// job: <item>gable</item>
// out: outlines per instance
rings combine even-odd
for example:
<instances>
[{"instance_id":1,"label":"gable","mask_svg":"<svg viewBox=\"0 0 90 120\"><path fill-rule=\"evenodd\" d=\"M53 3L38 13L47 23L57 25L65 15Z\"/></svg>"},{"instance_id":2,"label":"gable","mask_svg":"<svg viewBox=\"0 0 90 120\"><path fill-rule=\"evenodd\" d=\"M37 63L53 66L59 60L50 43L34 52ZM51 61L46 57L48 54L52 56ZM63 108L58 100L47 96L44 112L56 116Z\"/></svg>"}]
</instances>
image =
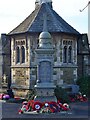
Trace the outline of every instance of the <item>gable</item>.
<instances>
[{"instance_id":1,"label":"gable","mask_svg":"<svg viewBox=\"0 0 90 120\"><path fill-rule=\"evenodd\" d=\"M41 6L37 7L24 21L8 34L10 35L24 33L28 32L30 33L34 32L32 33L41 32L42 32L43 28L43 24L44 18L43 16L45 12L47 15L47 24L48 28L47 28L49 32L59 33L57 32L62 33L77 34L79 34L79 32L77 31L71 26L62 18L48 5L48 4L45 3L41 4Z\"/></svg>"}]
</instances>

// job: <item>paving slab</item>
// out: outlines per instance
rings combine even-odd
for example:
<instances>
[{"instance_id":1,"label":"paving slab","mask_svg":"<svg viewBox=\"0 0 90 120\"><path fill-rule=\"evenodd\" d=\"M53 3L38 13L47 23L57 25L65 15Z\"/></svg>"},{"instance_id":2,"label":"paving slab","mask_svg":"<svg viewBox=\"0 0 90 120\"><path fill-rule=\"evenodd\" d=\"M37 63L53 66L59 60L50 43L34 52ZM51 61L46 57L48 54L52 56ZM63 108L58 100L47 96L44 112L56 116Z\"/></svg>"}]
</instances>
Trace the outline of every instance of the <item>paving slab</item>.
<instances>
[{"instance_id":1,"label":"paving slab","mask_svg":"<svg viewBox=\"0 0 90 120\"><path fill-rule=\"evenodd\" d=\"M70 104L71 108L71 111L66 112L66 113L63 111L59 113L46 114L42 113L44 114L38 114L34 113L33 115L33 113L27 114L19 114L18 111L21 107L21 104L17 103L10 103L4 102L0 102L2 106L2 118L8 118L6 119L11 118L16 118L14 119L19 118L36 118L34 119L39 118L44 118L42 119L47 118L86 118L88 119L90 117L89 112L90 108L89 107L90 103L87 102L73 103Z\"/></svg>"}]
</instances>

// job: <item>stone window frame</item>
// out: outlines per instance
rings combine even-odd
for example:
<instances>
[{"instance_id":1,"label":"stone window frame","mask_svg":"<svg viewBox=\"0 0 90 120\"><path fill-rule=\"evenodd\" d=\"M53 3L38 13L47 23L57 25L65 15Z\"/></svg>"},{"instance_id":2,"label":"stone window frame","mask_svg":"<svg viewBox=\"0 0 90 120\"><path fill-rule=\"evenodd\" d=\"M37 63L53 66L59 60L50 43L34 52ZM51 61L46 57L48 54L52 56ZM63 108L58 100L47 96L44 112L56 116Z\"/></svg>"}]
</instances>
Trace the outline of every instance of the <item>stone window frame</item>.
<instances>
[{"instance_id":1,"label":"stone window frame","mask_svg":"<svg viewBox=\"0 0 90 120\"><path fill-rule=\"evenodd\" d=\"M63 46L62 55L63 61L62 59L63 64L72 64L73 62L73 40L67 39L63 39L62 42L63 43L62 46ZM67 48L66 53L64 55L64 51L65 47ZM71 56L68 56L69 54L69 49L71 46L70 55ZM70 59L68 58L70 57Z\"/></svg>"},{"instance_id":2,"label":"stone window frame","mask_svg":"<svg viewBox=\"0 0 90 120\"><path fill-rule=\"evenodd\" d=\"M15 42L16 46L16 50L15 48L16 54L16 64L24 64L26 60L26 53L25 40L16 40L16 44ZM17 48L19 48L19 56L18 53ZM18 58L19 60L17 62L17 56L18 54Z\"/></svg>"}]
</instances>

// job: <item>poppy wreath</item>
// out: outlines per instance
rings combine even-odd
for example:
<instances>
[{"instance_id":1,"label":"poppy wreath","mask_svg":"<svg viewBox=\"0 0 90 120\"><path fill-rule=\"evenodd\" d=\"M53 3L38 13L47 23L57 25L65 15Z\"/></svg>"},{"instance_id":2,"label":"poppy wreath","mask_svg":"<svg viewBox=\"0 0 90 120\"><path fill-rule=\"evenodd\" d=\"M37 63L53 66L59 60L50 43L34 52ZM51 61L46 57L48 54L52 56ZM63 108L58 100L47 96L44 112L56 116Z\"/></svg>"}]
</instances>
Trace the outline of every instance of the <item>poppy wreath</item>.
<instances>
[{"instance_id":1,"label":"poppy wreath","mask_svg":"<svg viewBox=\"0 0 90 120\"><path fill-rule=\"evenodd\" d=\"M83 95L83 101L86 101L87 103L88 99L86 95L85 95Z\"/></svg>"},{"instance_id":2,"label":"poppy wreath","mask_svg":"<svg viewBox=\"0 0 90 120\"><path fill-rule=\"evenodd\" d=\"M33 103L34 105L34 100L32 100L28 101L26 104L25 102L26 106L27 111L31 111L32 109Z\"/></svg>"},{"instance_id":3,"label":"poppy wreath","mask_svg":"<svg viewBox=\"0 0 90 120\"><path fill-rule=\"evenodd\" d=\"M6 100L10 99L10 96L7 94L0 94L0 100Z\"/></svg>"},{"instance_id":4,"label":"poppy wreath","mask_svg":"<svg viewBox=\"0 0 90 120\"><path fill-rule=\"evenodd\" d=\"M23 105L21 109L17 112L19 112L19 114L21 114L27 111L26 105Z\"/></svg>"},{"instance_id":5,"label":"poppy wreath","mask_svg":"<svg viewBox=\"0 0 90 120\"><path fill-rule=\"evenodd\" d=\"M26 111L29 111L30 110L30 106L28 102L26 101L25 100L22 104L23 107L25 104Z\"/></svg>"},{"instance_id":6,"label":"poppy wreath","mask_svg":"<svg viewBox=\"0 0 90 120\"><path fill-rule=\"evenodd\" d=\"M27 111L31 111L32 110L32 106L34 102L34 100L29 100L31 101L26 102L28 101L24 101L22 104L22 105L21 109L17 112L19 112L19 114L21 114Z\"/></svg>"},{"instance_id":7,"label":"poppy wreath","mask_svg":"<svg viewBox=\"0 0 90 120\"><path fill-rule=\"evenodd\" d=\"M29 100L27 104L28 108L33 106L34 102L34 100L30 100L30 102Z\"/></svg>"},{"instance_id":8,"label":"poppy wreath","mask_svg":"<svg viewBox=\"0 0 90 120\"><path fill-rule=\"evenodd\" d=\"M27 111L27 112L30 111L36 111L40 113L55 113L60 112L60 110L66 111L70 110L69 105L66 103L62 104L60 101L56 102L52 101L48 102L43 102L31 100L28 102L26 101L22 103L22 106L20 110L19 109L19 114L21 114Z\"/></svg>"},{"instance_id":9,"label":"poppy wreath","mask_svg":"<svg viewBox=\"0 0 90 120\"><path fill-rule=\"evenodd\" d=\"M59 100L58 103L59 105L61 110L66 111L70 110L69 105L66 103L62 104Z\"/></svg>"},{"instance_id":10,"label":"poppy wreath","mask_svg":"<svg viewBox=\"0 0 90 120\"><path fill-rule=\"evenodd\" d=\"M69 109L70 111L70 108L68 104L66 103L64 103L63 106L64 110L68 111Z\"/></svg>"},{"instance_id":11,"label":"poppy wreath","mask_svg":"<svg viewBox=\"0 0 90 120\"><path fill-rule=\"evenodd\" d=\"M6 95L3 95L3 100L7 100L11 98L10 97L8 94L4 94Z\"/></svg>"},{"instance_id":12,"label":"poppy wreath","mask_svg":"<svg viewBox=\"0 0 90 120\"><path fill-rule=\"evenodd\" d=\"M42 102L42 109L41 107L40 113L51 113L49 107L49 102Z\"/></svg>"},{"instance_id":13,"label":"poppy wreath","mask_svg":"<svg viewBox=\"0 0 90 120\"><path fill-rule=\"evenodd\" d=\"M22 112L24 111L20 109L18 112L20 114L24 113Z\"/></svg>"},{"instance_id":14,"label":"poppy wreath","mask_svg":"<svg viewBox=\"0 0 90 120\"><path fill-rule=\"evenodd\" d=\"M46 101L48 102L44 102L43 105L43 106L48 107L49 107L50 102Z\"/></svg>"},{"instance_id":15,"label":"poppy wreath","mask_svg":"<svg viewBox=\"0 0 90 120\"><path fill-rule=\"evenodd\" d=\"M76 96L78 101L83 102L88 101L88 97L87 99L86 95L84 95L80 94Z\"/></svg>"},{"instance_id":16,"label":"poppy wreath","mask_svg":"<svg viewBox=\"0 0 90 120\"><path fill-rule=\"evenodd\" d=\"M60 112L60 108L57 103L52 101L52 102L49 103L49 108L52 113L59 112Z\"/></svg>"},{"instance_id":17,"label":"poppy wreath","mask_svg":"<svg viewBox=\"0 0 90 120\"><path fill-rule=\"evenodd\" d=\"M4 94L0 94L0 100L4 100L3 99Z\"/></svg>"},{"instance_id":18,"label":"poppy wreath","mask_svg":"<svg viewBox=\"0 0 90 120\"><path fill-rule=\"evenodd\" d=\"M33 111L37 110L37 111L41 109L43 105L42 104L40 101L35 101L32 105L32 109Z\"/></svg>"}]
</instances>

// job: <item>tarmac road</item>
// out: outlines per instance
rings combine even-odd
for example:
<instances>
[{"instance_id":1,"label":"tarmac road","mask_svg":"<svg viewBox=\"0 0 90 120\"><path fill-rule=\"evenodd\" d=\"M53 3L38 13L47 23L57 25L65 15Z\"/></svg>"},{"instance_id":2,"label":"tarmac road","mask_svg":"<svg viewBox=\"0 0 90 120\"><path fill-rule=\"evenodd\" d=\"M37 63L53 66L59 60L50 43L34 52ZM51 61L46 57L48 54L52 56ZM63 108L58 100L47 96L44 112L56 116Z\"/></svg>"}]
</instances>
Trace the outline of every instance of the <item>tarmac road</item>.
<instances>
[{"instance_id":1,"label":"tarmac road","mask_svg":"<svg viewBox=\"0 0 90 120\"><path fill-rule=\"evenodd\" d=\"M0 102L0 106L2 106L2 118L4 119L0 119L3 120L5 119L3 118L7 118L4 120L8 120L8 119L11 120L9 119L13 120L13 118L17 120L17 118L21 118L21 120L23 119L26 120L24 119L29 118L29 120L35 118L35 120L38 119L40 120L41 117L43 120L46 118L50 118L50 120L56 118L54 119L58 119L59 117L59 120L60 120L61 117L62 119L67 118L70 120L69 118L79 118L79 119L81 118L85 118L85 120L89 120L90 112L89 114L90 107L89 109L90 103L90 102L86 102L72 103L70 104L71 108L71 109L72 110L67 113L61 113L45 114L18 114L18 111L21 106L21 104L17 103L10 103L4 102Z\"/></svg>"}]
</instances>

